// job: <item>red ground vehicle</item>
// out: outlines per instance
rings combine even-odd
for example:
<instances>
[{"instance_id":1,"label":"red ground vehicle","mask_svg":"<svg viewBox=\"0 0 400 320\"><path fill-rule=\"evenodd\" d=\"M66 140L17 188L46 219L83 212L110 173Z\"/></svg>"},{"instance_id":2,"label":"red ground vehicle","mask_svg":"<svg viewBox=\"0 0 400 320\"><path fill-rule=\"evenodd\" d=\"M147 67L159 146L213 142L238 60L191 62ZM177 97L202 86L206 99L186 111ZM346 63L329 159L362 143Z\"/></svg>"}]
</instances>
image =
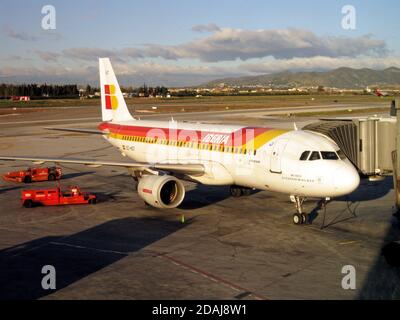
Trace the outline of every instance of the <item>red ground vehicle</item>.
<instances>
[{"instance_id":1,"label":"red ground vehicle","mask_svg":"<svg viewBox=\"0 0 400 320\"><path fill-rule=\"evenodd\" d=\"M57 167L48 167L46 168L29 168L26 170L13 172L9 172L3 176L3 180L14 182L22 182L27 183L41 181L52 181L61 179L62 173L61 168Z\"/></svg>"},{"instance_id":2,"label":"red ground vehicle","mask_svg":"<svg viewBox=\"0 0 400 320\"><path fill-rule=\"evenodd\" d=\"M23 207L29 208L40 205L47 206L63 205L78 204L95 204L97 199L96 195L85 192L82 192L78 186L69 187L67 191L62 191L60 187L55 188L51 189L41 190L22 190L21 200Z\"/></svg>"}]
</instances>

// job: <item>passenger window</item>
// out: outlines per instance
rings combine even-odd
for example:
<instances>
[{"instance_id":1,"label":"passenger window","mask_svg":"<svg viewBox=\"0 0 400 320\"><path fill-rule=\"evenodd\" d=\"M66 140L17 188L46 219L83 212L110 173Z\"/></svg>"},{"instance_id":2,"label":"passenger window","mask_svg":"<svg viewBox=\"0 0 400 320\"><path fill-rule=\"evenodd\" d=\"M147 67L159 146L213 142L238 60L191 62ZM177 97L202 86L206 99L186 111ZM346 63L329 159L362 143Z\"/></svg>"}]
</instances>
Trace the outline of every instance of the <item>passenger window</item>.
<instances>
[{"instance_id":1,"label":"passenger window","mask_svg":"<svg viewBox=\"0 0 400 320\"><path fill-rule=\"evenodd\" d=\"M321 151L321 153L322 159L329 160L337 160L339 159L337 154L335 152Z\"/></svg>"},{"instance_id":2,"label":"passenger window","mask_svg":"<svg viewBox=\"0 0 400 320\"><path fill-rule=\"evenodd\" d=\"M311 161L317 160L321 159L320 156L319 152L316 151L312 152L312 153L309 159Z\"/></svg>"},{"instance_id":3,"label":"passenger window","mask_svg":"<svg viewBox=\"0 0 400 320\"><path fill-rule=\"evenodd\" d=\"M300 159L302 161L303 161L307 160L310 153L310 151L305 151L301 154Z\"/></svg>"}]
</instances>

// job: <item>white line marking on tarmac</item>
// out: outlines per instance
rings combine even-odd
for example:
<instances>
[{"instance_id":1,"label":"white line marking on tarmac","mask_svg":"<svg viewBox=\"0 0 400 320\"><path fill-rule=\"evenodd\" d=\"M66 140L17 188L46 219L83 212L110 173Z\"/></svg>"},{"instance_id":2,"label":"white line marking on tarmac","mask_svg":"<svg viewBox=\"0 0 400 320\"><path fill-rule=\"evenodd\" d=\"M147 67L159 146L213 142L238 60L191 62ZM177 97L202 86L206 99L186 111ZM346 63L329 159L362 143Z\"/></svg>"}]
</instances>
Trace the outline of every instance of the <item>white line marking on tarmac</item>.
<instances>
[{"instance_id":1,"label":"white line marking on tarmac","mask_svg":"<svg viewBox=\"0 0 400 320\"><path fill-rule=\"evenodd\" d=\"M1 115L0 116L1 117L16 116L21 114L13 113L13 114L9 114Z\"/></svg>"},{"instance_id":2,"label":"white line marking on tarmac","mask_svg":"<svg viewBox=\"0 0 400 320\"><path fill-rule=\"evenodd\" d=\"M96 248L89 247L77 245L75 245L67 243L51 241L51 242L48 243L50 244L69 247L80 249L91 250L106 253L111 253L115 254L124 255L124 256L129 255L129 252L124 252L112 250L108 250Z\"/></svg>"},{"instance_id":3,"label":"white line marking on tarmac","mask_svg":"<svg viewBox=\"0 0 400 320\"><path fill-rule=\"evenodd\" d=\"M327 106L305 106L282 108L271 108L249 109L238 109L211 111L192 112L170 113L158 113L142 115L145 118L150 118L164 116L182 116L187 117L191 115L193 116L200 115L227 115L247 113L258 112L269 114L278 114L295 111L300 112L318 112L327 110L332 111L338 111L350 109L354 111L360 109L368 109L380 107L384 108L386 106L357 106L351 105L347 106L337 105L333 106L329 105ZM26 124L60 122L77 121L94 120L101 121L101 117L90 117L86 118L76 118L64 119L42 120L25 121L15 122L0 122L0 126L1 125ZM141 116L140 114L136 114L137 118Z\"/></svg>"},{"instance_id":4,"label":"white line marking on tarmac","mask_svg":"<svg viewBox=\"0 0 400 320\"><path fill-rule=\"evenodd\" d=\"M88 118L78 118L62 119L44 120L25 121L15 122L8 122L0 123L0 125L19 124L26 124L39 123L58 122L76 121L87 120L99 120L102 118L98 117L92 117Z\"/></svg>"}]
</instances>

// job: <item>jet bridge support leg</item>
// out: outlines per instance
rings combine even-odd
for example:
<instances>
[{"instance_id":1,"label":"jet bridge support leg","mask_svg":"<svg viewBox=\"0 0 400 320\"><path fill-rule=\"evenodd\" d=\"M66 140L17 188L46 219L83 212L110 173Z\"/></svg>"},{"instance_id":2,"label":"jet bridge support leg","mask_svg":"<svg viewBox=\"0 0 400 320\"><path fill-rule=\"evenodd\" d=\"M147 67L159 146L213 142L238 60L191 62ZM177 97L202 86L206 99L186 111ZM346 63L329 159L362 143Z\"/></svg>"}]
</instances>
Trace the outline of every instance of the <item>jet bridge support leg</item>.
<instances>
[{"instance_id":1,"label":"jet bridge support leg","mask_svg":"<svg viewBox=\"0 0 400 320\"><path fill-rule=\"evenodd\" d=\"M393 177L395 193L395 200L396 204L397 214L399 214L400 210L400 155L400 99L396 99L395 103L395 107L397 119L396 145L396 150L392 152L393 173Z\"/></svg>"}]
</instances>

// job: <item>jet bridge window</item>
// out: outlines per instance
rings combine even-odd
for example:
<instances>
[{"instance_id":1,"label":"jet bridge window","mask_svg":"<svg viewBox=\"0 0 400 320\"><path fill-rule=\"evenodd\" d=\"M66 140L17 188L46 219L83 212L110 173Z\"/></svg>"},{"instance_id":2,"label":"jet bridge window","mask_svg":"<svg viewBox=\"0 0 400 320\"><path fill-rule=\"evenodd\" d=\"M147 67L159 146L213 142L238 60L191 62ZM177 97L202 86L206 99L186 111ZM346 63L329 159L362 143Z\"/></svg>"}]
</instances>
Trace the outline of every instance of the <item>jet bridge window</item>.
<instances>
[{"instance_id":1,"label":"jet bridge window","mask_svg":"<svg viewBox=\"0 0 400 320\"><path fill-rule=\"evenodd\" d=\"M339 159L338 155L334 152L328 151L321 151L321 153L322 159L329 160L337 160Z\"/></svg>"},{"instance_id":2,"label":"jet bridge window","mask_svg":"<svg viewBox=\"0 0 400 320\"><path fill-rule=\"evenodd\" d=\"M317 160L321 159L320 153L317 151L313 151L309 159L311 161Z\"/></svg>"},{"instance_id":3,"label":"jet bridge window","mask_svg":"<svg viewBox=\"0 0 400 320\"><path fill-rule=\"evenodd\" d=\"M307 160L310 153L310 151L305 151L301 154L300 159L302 161L303 161Z\"/></svg>"}]
</instances>

